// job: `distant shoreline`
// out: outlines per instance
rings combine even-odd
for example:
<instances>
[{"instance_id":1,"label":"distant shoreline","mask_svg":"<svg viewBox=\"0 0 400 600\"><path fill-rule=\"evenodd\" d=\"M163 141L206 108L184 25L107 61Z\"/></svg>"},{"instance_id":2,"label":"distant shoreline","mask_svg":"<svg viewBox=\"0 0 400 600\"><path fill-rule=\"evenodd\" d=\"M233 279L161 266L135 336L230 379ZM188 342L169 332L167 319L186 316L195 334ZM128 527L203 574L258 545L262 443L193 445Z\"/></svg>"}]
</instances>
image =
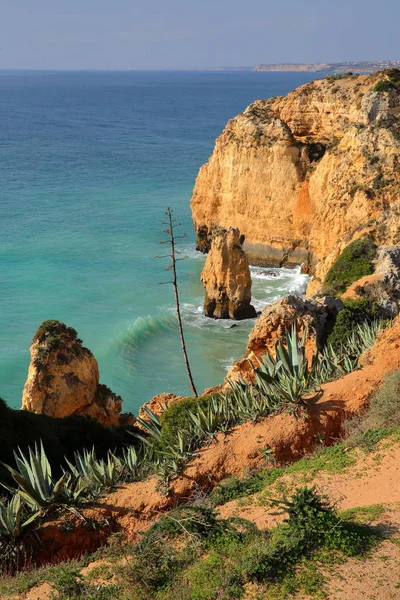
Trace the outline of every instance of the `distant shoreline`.
<instances>
[{"instance_id":1,"label":"distant shoreline","mask_svg":"<svg viewBox=\"0 0 400 600\"><path fill-rule=\"evenodd\" d=\"M350 62L328 63L287 63L261 64L250 66L235 66L184 68L175 67L173 68L155 68L151 69L139 68L113 68L103 69L99 68L75 69L51 69L41 68L35 69L13 68L1 68L0 72L91 72L241 72L298 72L321 73L342 73L351 72L361 74L366 74L392 68L400 68L400 60L394 60L392 61L370 61Z\"/></svg>"}]
</instances>

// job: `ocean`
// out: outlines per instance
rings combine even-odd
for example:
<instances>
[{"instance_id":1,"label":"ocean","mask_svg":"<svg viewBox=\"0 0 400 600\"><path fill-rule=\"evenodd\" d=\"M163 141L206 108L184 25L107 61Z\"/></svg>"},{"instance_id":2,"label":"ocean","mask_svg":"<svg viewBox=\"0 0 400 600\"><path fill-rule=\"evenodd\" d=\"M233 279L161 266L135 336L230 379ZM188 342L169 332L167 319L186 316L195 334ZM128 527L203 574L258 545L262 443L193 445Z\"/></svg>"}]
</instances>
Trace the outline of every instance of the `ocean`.
<instances>
[{"instance_id":1,"label":"ocean","mask_svg":"<svg viewBox=\"0 0 400 600\"><path fill-rule=\"evenodd\" d=\"M19 408L29 363L29 345L38 326L46 319L58 319L75 328L99 361L101 381L124 398L124 410L136 412L141 404L159 392L190 393L179 342L172 286L157 284L168 279L164 261L153 258L162 251L164 209L171 205L186 237L179 245L189 258L179 263L181 297L188 352L198 390L221 382L230 363L242 355L253 321L236 323L210 320L202 315L203 290L199 280L204 257L196 252L189 203L198 168L210 157L215 140L228 121L255 99L284 94L315 77L310 73L192 72L0 72L0 396L12 407ZM254 298L258 309L289 291L303 290L307 279L297 270L252 269Z\"/></svg>"}]
</instances>

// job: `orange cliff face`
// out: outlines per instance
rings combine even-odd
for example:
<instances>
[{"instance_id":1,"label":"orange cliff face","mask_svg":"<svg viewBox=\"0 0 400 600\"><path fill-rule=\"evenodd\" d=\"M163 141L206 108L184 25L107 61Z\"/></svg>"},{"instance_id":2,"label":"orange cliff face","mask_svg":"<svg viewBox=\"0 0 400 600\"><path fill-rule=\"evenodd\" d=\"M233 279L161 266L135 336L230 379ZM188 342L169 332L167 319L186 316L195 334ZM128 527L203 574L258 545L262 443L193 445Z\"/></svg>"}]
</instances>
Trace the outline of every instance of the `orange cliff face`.
<instances>
[{"instance_id":1,"label":"orange cliff face","mask_svg":"<svg viewBox=\"0 0 400 600\"><path fill-rule=\"evenodd\" d=\"M200 249L209 250L213 228L237 227L246 238L244 246L251 262L271 266L303 264L303 269L315 276L313 286L315 290L344 247L352 240L368 232L374 235L378 243L398 243L400 223L400 71L392 70L368 76L327 77L298 88L286 96L257 101L229 122L217 141L212 156L199 172L191 201L192 212ZM381 81L385 82L383 91L374 91L375 85Z\"/></svg>"}]
</instances>

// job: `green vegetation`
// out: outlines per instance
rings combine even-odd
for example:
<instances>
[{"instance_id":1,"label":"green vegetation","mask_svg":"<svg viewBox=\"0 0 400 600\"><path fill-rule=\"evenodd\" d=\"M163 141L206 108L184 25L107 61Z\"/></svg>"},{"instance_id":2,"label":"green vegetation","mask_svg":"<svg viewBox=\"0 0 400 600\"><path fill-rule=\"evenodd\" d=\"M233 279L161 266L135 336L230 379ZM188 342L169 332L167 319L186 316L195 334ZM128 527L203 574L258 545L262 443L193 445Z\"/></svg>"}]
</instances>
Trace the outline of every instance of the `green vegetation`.
<instances>
[{"instance_id":1,"label":"green vegetation","mask_svg":"<svg viewBox=\"0 0 400 600\"><path fill-rule=\"evenodd\" d=\"M33 338L33 343L37 343L35 362L36 367L40 369L44 366L49 353L58 350L58 361L68 363L70 359L70 355L74 357L81 354L85 351L87 354L91 354L89 350L82 347L82 342L78 337L77 331L61 322L56 320L47 320L41 324Z\"/></svg>"},{"instance_id":2,"label":"green vegetation","mask_svg":"<svg viewBox=\"0 0 400 600\"><path fill-rule=\"evenodd\" d=\"M354 241L346 247L330 269L326 277L323 288L323 294L336 296L341 294L353 283L363 277L372 274L374 270L373 262L376 257L377 248L375 244L367 238L361 238Z\"/></svg>"},{"instance_id":3,"label":"green vegetation","mask_svg":"<svg viewBox=\"0 0 400 600\"><path fill-rule=\"evenodd\" d=\"M328 342L336 351L347 343L351 335L357 335L357 331L366 323L379 322L379 310L375 303L367 298L362 298L358 299L344 299L344 308L338 315L331 333L328 338Z\"/></svg>"},{"instance_id":4,"label":"green vegetation","mask_svg":"<svg viewBox=\"0 0 400 600\"><path fill-rule=\"evenodd\" d=\"M379 442L385 438L400 439L400 370L387 377L384 383L371 400L367 411L360 417L347 421L345 426L346 434L343 441L332 446L316 450L313 454L285 467L280 467L262 470L241 479L230 478L224 481L212 491L208 498L209 504L215 507L235 499L245 497L263 491L284 476L296 474L296 481L309 482L321 472L334 473L340 473L355 463L357 454L352 450L358 448L368 452L374 450Z\"/></svg>"},{"instance_id":5,"label":"green vegetation","mask_svg":"<svg viewBox=\"0 0 400 600\"><path fill-rule=\"evenodd\" d=\"M313 368L309 366L305 354L306 333L305 329L301 340L298 339L296 324L294 324L291 332L286 332L286 345L281 341L276 344L275 351L275 358L267 351L259 368L252 365L255 370L256 376L256 385L267 394L276 395L280 398L281 402L291 406L296 406L301 402L303 397L312 387Z\"/></svg>"},{"instance_id":6,"label":"green vegetation","mask_svg":"<svg viewBox=\"0 0 400 600\"><path fill-rule=\"evenodd\" d=\"M391 132L394 139L398 142L400 142L400 132L397 131L393 129L391 129Z\"/></svg>"},{"instance_id":7,"label":"green vegetation","mask_svg":"<svg viewBox=\"0 0 400 600\"><path fill-rule=\"evenodd\" d=\"M88 417L73 415L63 418L53 418L46 415L40 415L27 411L10 409L2 399L0 399L0 480L10 483L12 480L8 472L1 464L3 462L15 468L14 451L20 448L26 455L29 447L33 447L35 443L42 441L45 452L55 476L60 477L62 473L62 466L65 457L73 461L75 451L94 448L99 457L105 457L108 451L123 447L126 443L132 444L134 440L129 432L137 431L135 427L117 428L109 428Z\"/></svg>"},{"instance_id":8,"label":"green vegetation","mask_svg":"<svg viewBox=\"0 0 400 600\"><path fill-rule=\"evenodd\" d=\"M331 75L326 76L327 81L335 81L344 79L355 78L359 77L359 75L358 74L354 74L351 72L348 72L344 73L335 73Z\"/></svg>"},{"instance_id":9,"label":"green vegetation","mask_svg":"<svg viewBox=\"0 0 400 600\"><path fill-rule=\"evenodd\" d=\"M350 421L346 423L347 440L347 444L354 447L359 446L370 449L376 445L380 440L394 432L400 428L400 370L387 377L384 383L371 400L368 410L362 417Z\"/></svg>"},{"instance_id":10,"label":"green vegetation","mask_svg":"<svg viewBox=\"0 0 400 600\"><path fill-rule=\"evenodd\" d=\"M384 79L386 80L381 80L376 83L373 87L372 90L375 92L386 92L396 88L396 86L389 80Z\"/></svg>"},{"instance_id":11,"label":"green vegetation","mask_svg":"<svg viewBox=\"0 0 400 600\"><path fill-rule=\"evenodd\" d=\"M270 469L264 469L241 479L230 478L224 481L211 492L208 498L210 505L216 507L232 500L248 496L266 490L283 476L290 475L296 475L298 479L305 483L312 480L319 472L324 471L328 473L340 473L355 463L355 457L352 453L346 452L346 443L341 443L330 447L324 448L320 451L317 451L311 456L303 458L285 467L277 467Z\"/></svg>"},{"instance_id":12,"label":"green vegetation","mask_svg":"<svg viewBox=\"0 0 400 600\"><path fill-rule=\"evenodd\" d=\"M322 550L344 556L361 556L379 540L374 530L349 521L344 521L322 496L318 495L315 489L299 488L292 496L276 503L280 509L288 514L285 523L269 531L262 531L248 521L236 518L218 519L213 510L205 507L188 506L174 510L164 516L147 532L136 546L122 549L124 560L121 561L121 546L114 556L107 551L107 560L112 562L113 586L103 586L103 592L116 593L116 598L134 600L148 600L155 598L162 600L212 600L220 598L227 600L241 599L248 583L271 585L291 579L300 585L300 579L295 578L297 569L306 556L309 560L318 552ZM74 589L74 572L71 568L68 575L64 575L63 582L69 594ZM314 572L312 579L303 577L303 586L315 585L316 579L322 584L322 579ZM84 585L80 576L75 570L76 585ZM69 600L70 596L66 594L61 599ZM90 583L86 581L86 588L90 588Z\"/></svg>"},{"instance_id":13,"label":"green vegetation","mask_svg":"<svg viewBox=\"0 0 400 600\"><path fill-rule=\"evenodd\" d=\"M69 327L60 321L56 320L47 320L40 325L33 338L33 342L44 343L57 347L63 337L67 337L71 340L78 340L78 335L76 330L71 327Z\"/></svg>"},{"instance_id":14,"label":"green vegetation","mask_svg":"<svg viewBox=\"0 0 400 600\"><path fill-rule=\"evenodd\" d=\"M316 355L310 367L305 359L305 334L299 341L295 324L284 340L277 341L274 358L268 353L263 363L256 371L256 384L248 385L242 381L232 386L231 393L212 395L199 399L188 399L167 409L161 419L145 407L146 419L138 419L145 432L137 430L134 434L135 439L117 454L110 451L98 459L94 448L74 452L73 459L66 457L62 472L53 478L51 461L47 458L44 441L27 452L20 449L14 454L15 467L3 462L3 467L11 474L12 482L3 480L2 485L14 497L21 501L2 504L3 526L8 530L2 547L3 565L12 569L17 564L7 558L15 538L20 536L29 524L40 518L46 509L68 505L77 506L94 500L105 491L114 488L122 482L142 479L151 474L158 475L160 491L168 494L169 479L181 473L186 462L192 458L196 450L219 432L226 432L235 425L288 408L295 412L302 403L303 396L324 381L357 368L358 358L362 351L374 342L380 323L364 323L359 329L358 337L350 337L337 353L330 346L320 355ZM6 420L10 415L5 403L0 403L0 410ZM351 354L352 361L346 360L347 354ZM248 489L247 482L242 489Z\"/></svg>"},{"instance_id":15,"label":"green vegetation","mask_svg":"<svg viewBox=\"0 0 400 600\"><path fill-rule=\"evenodd\" d=\"M367 522L375 521L381 517L385 511L384 507L381 505L372 505L365 507L359 507L351 509L346 510L341 513L341 517L345 520L349 520L363 524Z\"/></svg>"},{"instance_id":16,"label":"green vegetation","mask_svg":"<svg viewBox=\"0 0 400 600\"><path fill-rule=\"evenodd\" d=\"M360 524L378 519L384 510L380 505L348 511L340 515L312 488L302 487L278 502L272 498L268 488L274 483L275 493L289 488L278 483L281 477L295 474L297 484L304 486L322 472L338 473L353 465L357 459L355 447L370 451L385 437L400 439L400 412L399 407L400 371L387 378L383 386L373 398L368 410L362 417L347 423L348 437L341 443L317 450L314 454L288 466L268 469L252 474L241 480L229 479L219 486L198 506L185 505L166 514L146 532L136 546L123 545L119 538L107 549L99 551L98 556L111 562L111 569L101 567L102 581L112 577L112 583L96 585L96 573L83 579L79 572L82 562L20 574L14 580L6 579L0 586L0 594L28 589L42 580L52 581L61 599L83 598L87 600L112 599L140 600L155 598L168 600L215 599L222 597L228 599L240 598L246 585L251 582L261 585L268 583L268 590L282 600L295 590L311 593L323 585L323 578L317 567L323 556L329 556L329 560L339 560L341 556L359 556L369 549L378 539L373 529L364 527ZM252 524L237 518L219 520L213 509L218 505L257 492L264 492L267 503L276 505L289 514L286 522L269 532L260 531ZM131 459L135 472L141 455L135 451ZM185 409L195 404L189 398ZM96 460L88 452L86 461Z\"/></svg>"},{"instance_id":17,"label":"green vegetation","mask_svg":"<svg viewBox=\"0 0 400 600\"><path fill-rule=\"evenodd\" d=\"M17 469L4 465L10 472L18 487L12 487L5 484L2 484L8 491L24 500L33 511L45 508L54 504L69 504L76 503L83 491L84 487L79 481L75 481L73 476L66 472L56 481L53 478L50 464L44 451L42 442L39 447L35 444L34 451L29 447L29 458L25 457L21 450L15 454L15 460L17 464Z\"/></svg>"}]
</instances>

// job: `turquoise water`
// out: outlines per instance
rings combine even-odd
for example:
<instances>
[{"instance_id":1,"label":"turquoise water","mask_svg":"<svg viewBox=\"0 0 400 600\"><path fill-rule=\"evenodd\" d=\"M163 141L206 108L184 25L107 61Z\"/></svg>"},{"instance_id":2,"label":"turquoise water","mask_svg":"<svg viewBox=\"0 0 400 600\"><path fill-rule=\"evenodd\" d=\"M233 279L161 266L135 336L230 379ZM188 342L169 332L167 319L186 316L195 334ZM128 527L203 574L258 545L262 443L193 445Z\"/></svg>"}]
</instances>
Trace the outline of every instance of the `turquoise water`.
<instances>
[{"instance_id":1,"label":"turquoise water","mask_svg":"<svg viewBox=\"0 0 400 600\"><path fill-rule=\"evenodd\" d=\"M0 72L0 261L0 394L11 406L19 407L29 362L29 347L33 334L43 319L59 319L76 328L99 362L101 380L124 398L124 409L134 411L157 392L189 393L179 342L171 287L156 284L166 279L162 262L153 257L161 251L163 210L170 204L189 238L181 243L190 258L180 263L182 299L188 349L197 385L200 390L222 381L227 365L242 354L252 322L242 322L232 329L232 323L210 321L201 315L202 290L199 278L204 258L195 252L189 202L197 170L210 156L215 140L227 121L254 100L284 93L312 79L312 73L274 73L16 72ZM304 283L304 277L293 271L274 273L254 268L254 293L259 306Z\"/></svg>"}]
</instances>

